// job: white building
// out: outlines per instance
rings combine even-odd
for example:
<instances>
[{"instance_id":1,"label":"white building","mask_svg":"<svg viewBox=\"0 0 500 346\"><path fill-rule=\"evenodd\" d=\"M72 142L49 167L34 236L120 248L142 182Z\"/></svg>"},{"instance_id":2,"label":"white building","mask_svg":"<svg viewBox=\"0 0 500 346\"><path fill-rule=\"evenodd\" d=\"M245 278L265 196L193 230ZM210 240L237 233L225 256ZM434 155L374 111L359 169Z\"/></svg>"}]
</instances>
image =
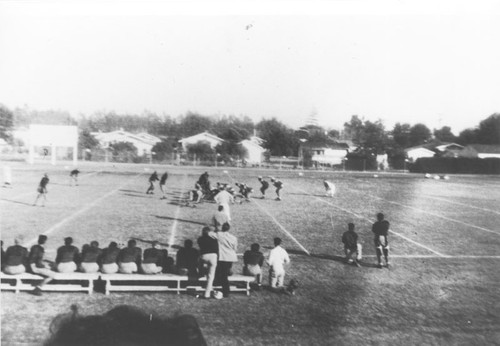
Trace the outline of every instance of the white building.
<instances>
[{"instance_id":1,"label":"white building","mask_svg":"<svg viewBox=\"0 0 500 346\"><path fill-rule=\"evenodd\" d=\"M412 147L405 149L405 152L407 157L410 162L414 162L418 159L420 158L433 157L436 153L433 151L425 148L421 146L416 146L418 147Z\"/></svg>"},{"instance_id":2,"label":"white building","mask_svg":"<svg viewBox=\"0 0 500 346\"><path fill-rule=\"evenodd\" d=\"M101 147L106 148L113 143L123 142L127 142L133 144L137 149L138 155L150 155L153 146L157 143L161 142L161 139L146 133L133 134L123 130L114 131L105 133L101 132L94 132L90 133L99 141Z\"/></svg>"},{"instance_id":3,"label":"white building","mask_svg":"<svg viewBox=\"0 0 500 346\"><path fill-rule=\"evenodd\" d=\"M317 146L313 147L304 146L312 153L312 161L321 164L340 165L345 158L349 151L348 145L345 143L338 143L334 145Z\"/></svg>"},{"instance_id":4,"label":"white building","mask_svg":"<svg viewBox=\"0 0 500 346\"><path fill-rule=\"evenodd\" d=\"M213 150L217 145L218 145L224 142L224 140L220 138L205 131L205 132L197 134L193 136L187 137L180 140L179 139L179 143L181 143L183 150L186 150L187 146L190 145L195 144L199 142L208 142Z\"/></svg>"},{"instance_id":5,"label":"white building","mask_svg":"<svg viewBox=\"0 0 500 346\"><path fill-rule=\"evenodd\" d=\"M247 150L247 155L245 159L249 164L255 164L260 165L263 160L263 155L266 150L261 146L265 140L255 136L249 138L251 139L244 140L239 143Z\"/></svg>"}]
</instances>

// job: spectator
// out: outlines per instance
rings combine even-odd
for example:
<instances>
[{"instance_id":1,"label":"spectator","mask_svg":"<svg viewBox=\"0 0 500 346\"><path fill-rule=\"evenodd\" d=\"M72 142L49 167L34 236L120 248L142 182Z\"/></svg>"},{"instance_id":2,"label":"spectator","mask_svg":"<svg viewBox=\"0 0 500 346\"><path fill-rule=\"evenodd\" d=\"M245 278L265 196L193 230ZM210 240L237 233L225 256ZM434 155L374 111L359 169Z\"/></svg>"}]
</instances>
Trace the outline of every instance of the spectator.
<instances>
[{"instance_id":1,"label":"spectator","mask_svg":"<svg viewBox=\"0 0 500 346\"><path fill-rule=\"evenodd\" d=\"M58 272L65 273L70 273L75 272L77 268L77 264L79 261L79 252L78 248L72 245L73 241L72 237L66 237L64 240L65 245L58 248L55 263L56 261L56 268Z\"/></svg>"},{"instance_id":2,"label":"spectator","mask_svg":"<svg viewBox=\"0 0 500 346\"><path fill-rule=\"evenodd\" d=\"M374 232L374 241L378 262L378 267L382 268L382 256L383 254L387 267L391 266L390 265L389 260L389 252L388 235L390 224L385 218L384 213L377 213L377 221L373 224L372 229L373 234Z\"/></svg>"},{"instance_id":3,"label":"spectator","mask_svg":"<svg viewBox=\"0 0 500 346\"><path fill-rule=\"evenodd\" d=\"M160 249L160 245L158 241L152 241L152 247L145 250L144 253L144 259L142 263L142 272L146 274L156 274L161 273L163 269L162 264L163 266L165 261L163 256L168 256L168 252L166 253Z\"/></svg>"},{"instance_id":4,"label":"spectator","mask_svg":"<svg viewBox=\"0 0 500 346\"><path fill-rule=\"evenodd\" d=\"M219 205L217 210L214 214L212 218L213 226L214 226L216 231L220 231L223 224L227 222L229 223L229 219L224 209L225 208L223 205Z\"/></svg>"},{"instance_id":5,"label":"spectator","mask_svg":"<svg viewBox=\"0 0 500 346\"><path fill-rule=\"evenodd\" d=\"M230 203L234 204L234 200L233 195L230 194L226 189L222 189L214 198L215 201L219 206L223 206L223 209L227 216L229 222L230 221L231 221L230 211L229 207L229 203Z\"/></svg>"},{"instance_id":6,"label":"spectator","mask_svg":"<svg viewBox=\"0 0 500 346\"><path fill-rule=\"evenodd\" d=\"M26 266L28 263L28 258L29 254L27 249L21 245L23 239L22 236L17 236L15 239L15 245L8 247L5 254L5 262L2 261L2 265L4 265L3 272L7 274L13 275L20 274L26 272Z\"/></svg>"},{"instance_id":7,"label":"spectator","mask_svg":"<svg viewBox=\"0 0 500 346\"><path fill-rule=\"evenodd\" d=\"M80 271L86 273L95 273L99 271L99 266L101 258L103 251L99 247L99 243L96 241L91 241L90 246L85 246L82 248L81 257Z\"/></svg>"},{"instance_id":8,"label":"spectator","mask_svg":"<svg viewBox=\"0 0 500 346\"><path fill-rule=\"evenodd\" d=\"M269 256L267 261L270 267L269 272L269 280L271 289L279 291L283 290L284 286L285 268L284 266L290 262L290 260L287 251L281 247L282 240L277 237L274 240L274 248L270 251Z\"/></svg>"},{"instance_id":9,"label":"spectator","mask_svg":"<svg viewBox=\"0 0 500 346\"><path fill-rule=\"evenodd\" d=\"M229 283L229 278L231 271L232 263L237 261L237 254L236 254L238 242L236 237L230 233L229 234L230 227L229 223L223 224L221 232L209 232L209 236L215 239L217 239L219 248L219 256L216 271L216 280L222 284L222 293L225 298L229 297L230 288Z\"/></svg>"},{"instance_id":10,"label":"spectator","mask_svg":"<svg viewBox=\"0 0 500 346\"><path fill-rule=\"evenodd\" d=\"M141 266L142 254L142 250L136 246L136 242L134 239L128 241L128 246L120 250L117 261L118 262L119 272L126 274L136 273Z\"/></svg>"},{"instance_id":11,"label":"spectator","mask_svg":"<svg viewBox=\"0 0 500 346\"><path fill-rule=\"evenodd\" d=\"M176 260L179 275L187 275L191 277L198 277L198 272L199 252L197 249L193 248L193 244L192 240L188 239L184 243L184 247L179 249L177 253Z\"/></svg>"},{"instance_id":12,"label":"spectator","mask_svg":"<svg viewBox=\"0 0 500 346\"><path fill-rule=\"evenodd\" d=\"M342 241L344 245L344 249L347 263L354 263L358 267L360 267L358 260L361 254L361 244L358 243L358 234L354 231L355 225L352 223L348 223L348 231L344 232L342 236Z\"/></svg>"},{"instance_id":13,"label":"spectator","mask_svg":"<svg viewBox=\"0 0 500 346\"><path fill-rule=\"evenodd\" d=\"M260 290L262 283L262 268L264 261L264 256L260 251L260 245L256 243L251 245L251 249L246 251L243 257L244 265L243 270L243 274L249 276L253 276L256 278L257 286Z\"/></svg>"},{"instance_id":14,"label":"spectator","mask_svg":"<svg viewBox=\"0 0 500 346\"><path fill-rule=\"evenodd\" d=\"M110 274L117 273L119 269L117 263L120 250L116 242L112 241L107 248L103 250L101 261L101 272L106 274Z\"/></svg>"},{"instance_id":15,"label":"spectator","mask_svg":"<svg viewBox=\"0 0 500 346\"><path fill-rule=\"evenodd\" d=\"M37 286L35 288L31 293L38 296L42 296L42 287L49 282L55 277L55 273L50 269L50 265L44 261L44 253L45 251L44 246L47 240L48 239L46 235L39 235L38 242L37 244L31 247L29 257L30 269L32 273L40 275L44 277L43 281Z\"/></svg>"},{"instance_id":16,"label":"spectator","mask_svg":"<svg viewBox=\"0 0 500 346\"><path fill-rule=\"evenodd\" d=\"M200 249L200 261L201 265L200 274L205 274L207 277L207 285L205 291L204 297L209 299L213 288L213 284L217 265L218 255L218 242L216 239L209 237L210 227L203 227L202 232L202 236L198 238L198 245Z\"/></svg>"}]
</instances>

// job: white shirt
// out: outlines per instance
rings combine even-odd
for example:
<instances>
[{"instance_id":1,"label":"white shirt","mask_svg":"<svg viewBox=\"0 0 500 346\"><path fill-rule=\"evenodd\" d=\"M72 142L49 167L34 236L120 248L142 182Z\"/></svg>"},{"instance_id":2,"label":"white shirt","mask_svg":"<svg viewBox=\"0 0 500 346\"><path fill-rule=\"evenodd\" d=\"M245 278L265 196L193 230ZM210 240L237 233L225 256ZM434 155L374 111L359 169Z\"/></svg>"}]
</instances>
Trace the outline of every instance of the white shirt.
<instances>
[{"instance_id":1,"label":"white shirt","mask_svg":"<svg viewBox=\"0 0 500 346\"><path fill-rule=\"evenodd\" d=\"M284 250L281 246L277 246L271 250L267 261L270 267L276 272L280 272L284 271L284 264L290 263L290 259L288 254L286 250Z\"/></svg>"},{"instance_id":2,"label":"white shirt","mask_svg":"<svg viewBox=\"0 0 500 346\"><path fill-rule=\"evenodd\" d=\"M219 204L219 205L224 204L228 205L230 201L231 202L234 203L234 199L233 197L230 193L225 190L224 190L220 192L214 197L215 202Z\"/></svg>"}]
</instances>

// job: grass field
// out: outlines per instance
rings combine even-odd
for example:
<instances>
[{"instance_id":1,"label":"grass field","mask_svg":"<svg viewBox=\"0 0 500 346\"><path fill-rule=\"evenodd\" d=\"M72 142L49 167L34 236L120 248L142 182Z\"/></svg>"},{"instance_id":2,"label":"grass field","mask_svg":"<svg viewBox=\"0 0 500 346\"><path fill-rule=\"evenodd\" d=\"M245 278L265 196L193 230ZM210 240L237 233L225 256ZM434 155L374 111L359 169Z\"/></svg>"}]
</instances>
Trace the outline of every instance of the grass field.
<instances>
[{"instance_id":1,"label":"grass field","mask_svg":"<svg viewBox=\"0 0 500 346\"><path fill-rule=\"evenodd\" d=\"M267 291L252 292L250 296L235 294L224 300L200 300L191 296L165 293L114 293L110 295L73 293L46 293L41 297L1 292L1 345L38 344L48 337L50 320L56 315L68 311L71 304L78 303L82 314L100 314L119 304L134 305L152 313L169 316L175 313L188 313L196 316L209 345L489 345L500 344L500 180L498 176L452 176L449 181L424 179L421 175L380 173L376 179L372 173L322 172L275 171L251 169L228 169L228 175L221 169L208 169L211 182L245 182L255 189L254 197L259 197L257 175L274 175L284 182L283 201L274 201L274 190L269 189L267 199L252 198L251 202L232 206L232 231L238 238L240 255L257 241L266 253L271 248L273 237L280 236L292 257L286 281L293 277L300 281L300 287L295 296L278 295ZM69 171L62 166L32 166L13 164L14 188L0 190L1 236L6 246L11 245L16 234L24 234L27 247L32 245L40 233L48 234L47 257L53 259L65 236L72 236L78 247L95 239L104 247L111 241L125 242L132 237L139 239L138 245L145 249L152 240L158 240L172 253L187 239L196 239L216 208L214 204L205 203L195 208L184 207L184 195L205 169L135 165L88 164L81 166L80 186L69 187ZM391 223L390 241L392 269L377 269L371 227L377 212L383 212ZM364 249L361 269L344 263L341 236L349 222L354 222ZM155 195L146 195L147 179L153 169L169 172L167 200L160 200L158 188ZM44 171L50 175L48 201L44 208L31 206L36 196L35 189ZM337 185L335 198L325 198L322 182L326 177ZM242 268L241 260L233 268L238 274Z\"/></svg>"}]
</instances>

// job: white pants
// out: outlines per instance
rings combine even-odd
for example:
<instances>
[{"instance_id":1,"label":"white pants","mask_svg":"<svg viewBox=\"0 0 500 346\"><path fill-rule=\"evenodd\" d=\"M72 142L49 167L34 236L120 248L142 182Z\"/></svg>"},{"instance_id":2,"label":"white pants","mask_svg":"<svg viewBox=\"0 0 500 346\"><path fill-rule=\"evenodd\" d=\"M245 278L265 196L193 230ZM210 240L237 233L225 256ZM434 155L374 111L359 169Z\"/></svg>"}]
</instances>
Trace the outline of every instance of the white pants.
<instances>
[{"instance_id":1,"label":"white pants","mask_svg":"<svg viewBox=\"0 0 500 346\"><path fill-rule=\"evenodd\" d=\"M203 266L206 271L207 281L207 285L205 291L205 298L209 298L211 292L213 288L213 281L214 281L217 264L218 257L216 253L210 253L206 254L203 254L200 259L201 262Z\"/></svg>"},{"instance_id":2,"label":"white pants","mask_svg":"<svg viewBox=\"0 0 500 346\"><path fill-rule=\"evenodd\" d=\"M108 264L102 264L101 268L101 272L107 274L113 274L118 272L118 267L117 263L110 263Z\"/></svg>"},{"instance_id":3,"label":"white pants","mask_svg":"<svg viewBox=\"0 0 500 346\"><path fill-rule=\"evenodd\" d=\"M15 266L5 266L5 269L4 267L3 272L7 274L14 275L25 273L26 269L24 265L22 264Z\"/></svg>"},{"instance_id":4,"label":"white pants","mask_svg":"<svg viewBox=\"0 0 500 346\"><path fill-rule=\"evenodd\" d=\"M97 263L93 262L82 262L80 266L81 271L85 273L95 273L99 271L99 267Z\"/></svg>"},{"instance_id":5,"label":"white pants","mask_svg":"<svg viewBox=\"0 0 500 346\"><path fill-rule=\"evenodd\" d=\"M142 271L146 274L156 274L162 272L162 269L164 269L160 266L158 266L154 263L142 263L141 268L142 266Z\"/></svg>"},{"instance_id":6,"label":"white pants","mask_svg":"<svg viewBox=\"0 0 500 346\"><path fill-rule=\"evenodd\" d=\"M61 273L71 273L76 271L77 267L75 262L62 262L57 265L57 271Z\"/></svg>"}]
</instances>

